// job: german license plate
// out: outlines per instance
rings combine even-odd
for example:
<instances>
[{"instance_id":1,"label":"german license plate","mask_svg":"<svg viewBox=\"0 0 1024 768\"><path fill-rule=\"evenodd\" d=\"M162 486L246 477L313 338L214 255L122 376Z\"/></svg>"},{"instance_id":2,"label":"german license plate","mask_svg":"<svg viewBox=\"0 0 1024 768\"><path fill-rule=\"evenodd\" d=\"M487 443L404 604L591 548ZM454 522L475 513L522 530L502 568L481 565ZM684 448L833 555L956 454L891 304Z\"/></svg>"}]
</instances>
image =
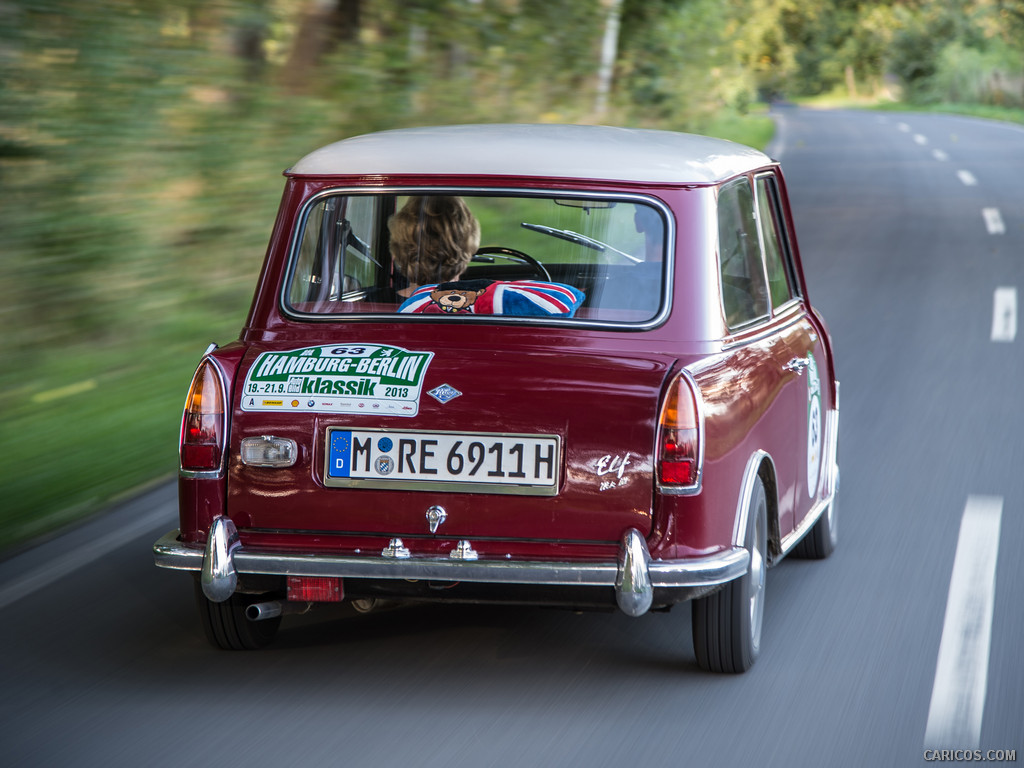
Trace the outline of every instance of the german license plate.
<instances>
[{"instance_id":1,"label":"german license plate","mask_svg":"<svg viewBox=\"0 0 1024 768\"><path fill-rule=\"evenodd\" d=\"M457 492L513 493L536 495L553 495L557 492L560 470L560 438L553 435L486 433L459 433L431 431L353 430L334 427L327 430L325 484L334 487L365 487L403 489L429 488Z\"/></svg>"}]
</instances>

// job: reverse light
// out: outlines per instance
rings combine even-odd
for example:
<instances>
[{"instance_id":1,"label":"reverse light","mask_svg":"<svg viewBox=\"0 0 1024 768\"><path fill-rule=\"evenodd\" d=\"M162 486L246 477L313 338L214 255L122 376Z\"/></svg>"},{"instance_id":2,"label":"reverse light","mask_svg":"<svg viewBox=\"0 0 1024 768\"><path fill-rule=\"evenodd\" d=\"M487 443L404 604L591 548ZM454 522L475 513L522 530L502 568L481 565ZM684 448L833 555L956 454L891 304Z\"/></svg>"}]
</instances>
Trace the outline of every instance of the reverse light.
<instances>
[{"instance_id":1,"label":"reverse light","mask_svg":"<svg viewBox=\"0 0 1024 768\"><path fill-rule=\"evenodd\" d=\"M657 471L661 491L671 493L692 493L699 489L702 465L701 434L702 422L696 385L686 372L680 372L671 382L662 405L659 426Z\"/></svg>"},{"instance_id":2,"label":"reverse light","mask_svg":"<svg viewBox=\"0 0 1024 768\"><path fill-rule=\"evenodd\" d=\"M182 422L180 441L181 470L189 472L207 472L220 470L224 453L226 436L225 393L223 384L216 365L210 358L206 358L199 366L193 378L186 401Z\"/></svg>"},{"instance_id":3,"label":"reverse light","mask_svg":"<svg viewBox=\"0 0 1024 768\"><path fill-rule=\"evenodd\" d=\"M248 466L277 468L293 466L297 462L298 452L297 443L291 439L265 435L264 436L244 438L241 442L240 455L242 463Z\"/></svg>"}]
</instances>

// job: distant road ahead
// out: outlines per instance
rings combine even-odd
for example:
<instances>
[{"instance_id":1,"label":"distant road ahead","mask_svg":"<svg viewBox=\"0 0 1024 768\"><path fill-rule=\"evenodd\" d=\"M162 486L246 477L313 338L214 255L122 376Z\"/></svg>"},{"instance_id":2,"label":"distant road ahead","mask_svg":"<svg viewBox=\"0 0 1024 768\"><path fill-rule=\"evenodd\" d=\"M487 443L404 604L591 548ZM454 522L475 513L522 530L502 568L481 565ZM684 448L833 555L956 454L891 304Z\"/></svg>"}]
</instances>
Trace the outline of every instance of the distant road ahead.
<instances>
[{"instance_id":1,"label":"distant road ahead","mask_svg":"<svg viewBox=\"0 0 1024 768\"><path fill-rule=\"evenodd\" d=\"M211 650L201 637L187 576L155 569L149 546L175 523L174 487L164 487L46 546L0 564L0 603L5 611L0 652L0 745L6 766L587 766L917 766L924 762L925 731L947 734L957 747L1024 752L1024 557L1024 407L1024 339L1016 334L1016 303L1024 283L1024 129L955 117L782 109L779 151L790 187L810 291L833 331L842 385L842 544L832 559L818 563L788 560L769 573L763 654L749 674L732 678L701 673L694 664L687 609L631 619L619 614L576 614L534 609L452 607L416 608L366 616L331 613L286 619L277 642L265 652L233 654ZM966 577L950 590L955 561Z\"/></svg>"}]
</instances>

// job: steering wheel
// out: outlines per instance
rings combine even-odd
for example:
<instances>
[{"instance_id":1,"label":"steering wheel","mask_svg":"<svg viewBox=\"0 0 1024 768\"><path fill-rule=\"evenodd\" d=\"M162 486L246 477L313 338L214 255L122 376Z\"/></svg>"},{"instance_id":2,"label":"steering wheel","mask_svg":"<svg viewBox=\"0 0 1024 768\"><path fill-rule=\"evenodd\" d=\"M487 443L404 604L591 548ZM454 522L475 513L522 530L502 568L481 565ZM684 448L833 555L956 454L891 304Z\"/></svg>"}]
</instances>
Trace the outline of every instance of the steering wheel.
<instances>
[{"instance_id":1,"label":"steering wheel","mask_svg":"<svg viewBox=\"0 0 1024 768\"><path fill-rule=\"evenodd\" d=\"M521 251L505 247L485 247L477 250L471 261L480 262L487 262L488 258L477 258L481 257L498 257L528 265L533 271L536 277L547 282L552 282L550 274L543 264L533 257Z\"/></svg>"}]
</instances>

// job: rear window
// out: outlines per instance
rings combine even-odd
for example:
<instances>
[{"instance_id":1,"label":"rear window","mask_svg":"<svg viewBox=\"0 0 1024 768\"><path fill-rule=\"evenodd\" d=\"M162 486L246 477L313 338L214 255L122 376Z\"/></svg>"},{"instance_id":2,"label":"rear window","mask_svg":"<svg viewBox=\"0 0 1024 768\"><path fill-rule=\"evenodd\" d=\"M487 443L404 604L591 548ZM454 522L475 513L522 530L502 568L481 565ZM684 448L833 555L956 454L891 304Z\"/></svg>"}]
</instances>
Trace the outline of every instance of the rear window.
<instances>
[{"instance_id":1,"label":"rear window","mask_svg":"<svg viewBox=\"0 0 1024 768\"><path fill-rule=\"evenodd\" d=\"M439 317L507 317L588 320L639 325L656 319L664 309L666 248L670 226L666 210L646 198L488 194L361 194L323 193L306 206L295 239L283 298L286 309L295 316L370 314L431 315Z\"/></svg>"}]
</instances>

